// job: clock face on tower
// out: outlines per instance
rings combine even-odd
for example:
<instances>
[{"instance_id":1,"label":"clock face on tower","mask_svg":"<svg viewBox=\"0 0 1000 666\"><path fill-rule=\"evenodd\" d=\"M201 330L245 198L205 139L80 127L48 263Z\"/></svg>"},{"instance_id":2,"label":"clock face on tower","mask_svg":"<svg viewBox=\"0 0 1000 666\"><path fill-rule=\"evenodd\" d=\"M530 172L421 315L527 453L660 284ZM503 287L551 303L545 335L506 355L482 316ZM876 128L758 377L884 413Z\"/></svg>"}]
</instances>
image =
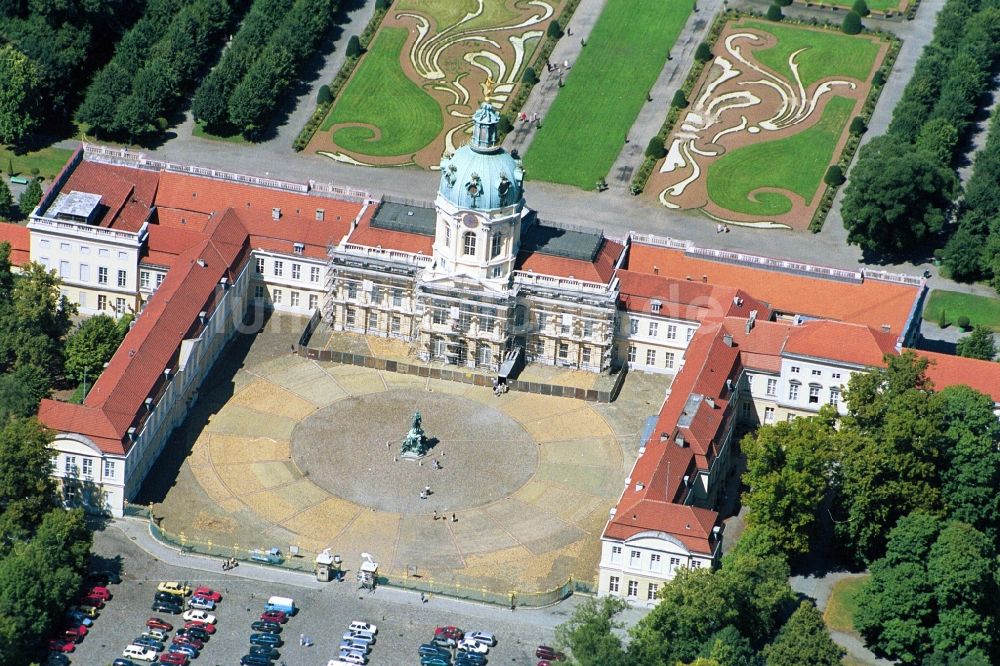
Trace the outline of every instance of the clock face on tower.
<instances>
[{"instance_id":1,"label":"clock face on tower","mask_svg":"<svg viewBox=\"0 0 1000 666\"><path fill-rule=\"evenodd\" d=\"M462 219L463 224L470 229L474 229L478 226L479 220L477 216L471 213L466 213Z\"/></svg>"}]
</instances>

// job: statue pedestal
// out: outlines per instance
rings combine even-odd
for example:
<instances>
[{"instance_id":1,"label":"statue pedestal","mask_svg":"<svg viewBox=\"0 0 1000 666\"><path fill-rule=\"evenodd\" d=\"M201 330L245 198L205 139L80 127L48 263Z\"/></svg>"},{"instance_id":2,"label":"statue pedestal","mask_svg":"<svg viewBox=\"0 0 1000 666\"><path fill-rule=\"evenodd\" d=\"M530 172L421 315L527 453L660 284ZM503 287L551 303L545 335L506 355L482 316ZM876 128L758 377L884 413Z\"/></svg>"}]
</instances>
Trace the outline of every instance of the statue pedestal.
<instances>
[{"instance_id":1,"label":"statue pedestal","mask_svg":"<svg viewBox=\"0 0 1000 666\"><path fill-rule=\"evenodd\" d=\"M415 451L407 451L400 454L399 457L400 460L404 460L415 461L426 457L426 453L419 452Z\"/></svg>"}]
</instances>

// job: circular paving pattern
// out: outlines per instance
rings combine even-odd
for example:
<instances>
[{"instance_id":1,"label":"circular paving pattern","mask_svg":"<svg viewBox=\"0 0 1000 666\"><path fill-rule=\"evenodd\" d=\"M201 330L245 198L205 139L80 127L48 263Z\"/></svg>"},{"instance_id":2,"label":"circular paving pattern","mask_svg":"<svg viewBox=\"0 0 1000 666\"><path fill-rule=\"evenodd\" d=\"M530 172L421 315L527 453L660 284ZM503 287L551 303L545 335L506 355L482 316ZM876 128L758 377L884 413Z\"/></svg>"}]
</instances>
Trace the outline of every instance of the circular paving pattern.
<instances>
[{"instance_id":1,"label":"circular paving pattern","mask_svg":"<svg viewBox=\"0 0 1000 666\"><path fill-rule=\"evenodd\" d=\"M538 463L537 443L516 420L487 404L461 397L419 390L408 389L348 397L319 410L301 421L292 432L292 460L313 483L334 495L377 510L406 514L438 512L445 513L481 506L511 495L530 479ZM401 444L416 410L421 412L424 430L432 446L421 462L399 459ZM432 493L426 500L420 499L420 492L429 485ZM432 460L439 460L442 469L433 469Z\"/></svg>"}]
</instances>

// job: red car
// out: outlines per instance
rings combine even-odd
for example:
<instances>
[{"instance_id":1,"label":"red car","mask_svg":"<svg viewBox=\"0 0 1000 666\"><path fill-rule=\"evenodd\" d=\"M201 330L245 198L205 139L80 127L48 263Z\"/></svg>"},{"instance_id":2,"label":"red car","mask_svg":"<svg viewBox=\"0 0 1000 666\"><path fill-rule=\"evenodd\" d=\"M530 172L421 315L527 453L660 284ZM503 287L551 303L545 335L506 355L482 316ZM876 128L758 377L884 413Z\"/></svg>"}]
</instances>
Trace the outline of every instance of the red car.
<instances>
[{"instance_id":1,"label":"red car","mask_svg":"<svg viewBox=\"0 0 1000 666\"><path fill-rule=\"evenodd\" d=\"M167 652L159 655L159 664L167 664L171 666L187 666L190 662L189 658L184 653L171 652Z\"/></svg>"},{"instance_id":2,"label":"red car","mask_svg":"<svg viewBox=\"0 0 1000 666\"><path fill-rule=\"evenodd\" d=\"M551 647L543 645L539 645L536 650L535 656L545 660L556 660L561 661L565 660L565 655Z\"/></svg>"},{"instance_id":3,"label":"red car","mask_svg":"<svg viewBox=\"0 0 1000 666\"><path fill-rule=\"evenodd\" d=\"M105 600L99 596L95 596L89 594L82 597L78 600L80 604L91 606L98 609L103 609L105 604Z\"/></svg>"},{"instance_id":4,"label":"red car","mask_svg":"<svg viewBox=\"0 0 1000 666\"><path fill-rule=\"evenodd\" d=\"M173 625L159 618L155 617L151 617L146 621L146 625L148 628L157 629L169 632L173 629Z\"/></svg>"},{"instance_id":5,"label":"red car","mask_svg":"<svg viewBox=\"0 0 1000 666\"><path fill-rule=\"evenodd\" d=\"M65 627L63 634L66 639L78 642L86 636L88 631L85 626L79 625L81 626Z\"/></svg>"},{"instance_id":6,"label":"red car","mask_svg":"<svg viewBox=\"0 0 1000 666\"><path fill-rule=\"evenodd\" d=\"M463 640L464 633L460 628L453 626L446 626L444 627L437 627L435 630L435 638L440 636L457 641Z\"/></svg>"},{"instance_id":7,"label":"red car","mask_svg":"<svg viewBox=\"0 0 1000 666\"><path fill-rule=\"evenodd\" d=\"M95 586L87 589L86 596L89 597L98 598L104 601L110 600L112 596L110 592L106 587L99 586Z\"/></svg>"},{"instance_id":8,"label":"red car","mask_svg":"<svg viewBox=\"0 0 1000 666\"><path fill-rule=\"evenodd\" d=\"M190 621L184 624L184 629L190 629L194 628L203 630L209 634L214 634L217 628L216 625L206 623L198 621Z\"/></svg>"},{"instance_id":9,"label":"red car","mask_svg":"<svg viewBox=\"0 0 1000 666\"><path fill-rule=\"evenodd\" d=\"M218 592L204 586L200 586L194 590L192 596L205 598L216 603L220 602L223 596Z\"/></svg>"},{"instance_id":10,"label":"red car","mask_svg":"<svg viewBox=\"0 0 1000 666\"><path fill-rule=\"evenodd\" d=\"M198 639L185 635L180 635L173 638L172 643L178 645L188 645L200 651L204 648L204 643Z\"/></svg>"},{"instance_id":11,"label":"red car","mask_svg":"<svg viewBox=\"0 0 1000 666\"><path fill-rule=\"evenodd\" d=\"M49 641L48 648L50 651L63 652L73 652L75 649L75 643L71 640L63 638L54 638Z\"/></svg>"},{"instance_id":12,"label":"red car","mask_svg":"<svg viewBox=\"0 0 1000 666\"><path fill-rule=\"evenodd\" d=\"M281 624L287 623L288 617L286 613L282 611L270 610L262 613L259 620L273 622Z\"/></svg>"}]
</instances>

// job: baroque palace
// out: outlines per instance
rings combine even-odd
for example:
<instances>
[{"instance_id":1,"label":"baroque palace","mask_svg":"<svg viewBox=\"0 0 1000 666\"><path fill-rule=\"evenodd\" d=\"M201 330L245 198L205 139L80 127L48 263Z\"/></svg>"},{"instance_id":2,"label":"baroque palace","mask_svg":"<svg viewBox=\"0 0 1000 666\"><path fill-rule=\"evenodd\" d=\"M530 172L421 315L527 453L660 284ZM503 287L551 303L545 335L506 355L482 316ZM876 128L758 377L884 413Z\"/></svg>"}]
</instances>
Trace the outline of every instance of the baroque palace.
<instances>
[{"instance_id":1,"label":"baroque palace","mask_svg":"<svg viewBox=\"0 0 1000 666\"><path fill-rule=\"evenodd\" d=\"M602 536L598 592L652 604L659 586L683 567L711 567L721 554L723 520L718 512L736 438L756 426L815 413L825 403L840 407L840 393L852 374L877 365L915 343L926 288L923 279L874 271L842 270L697 247L684 241L632 233L622 238L542 222L525 205L521 164L498 146L496 110L484 104L475 115L471 142L442 160L439 191L432 206L374 198L367 193L314 182L296 183L151 160L128 151L85 145L75 153L24 227L0 223L0 241L10 242L14 263L39 262L61 276L63 293L86 314L135 312L138 318L82 405L43 400L38 417L56 432L53 474L63 485L66 500L120 516L194 401L204 378L253 305L307 316L319 311L331 328L405 340L416 358L495 371L512 359L602 373L618 367L673 376L671 386L647 432ZM931 360L929 375L938 388L963 382L1000 400L1000 364L917 351Z\"/></svg>"}]
</instances>

